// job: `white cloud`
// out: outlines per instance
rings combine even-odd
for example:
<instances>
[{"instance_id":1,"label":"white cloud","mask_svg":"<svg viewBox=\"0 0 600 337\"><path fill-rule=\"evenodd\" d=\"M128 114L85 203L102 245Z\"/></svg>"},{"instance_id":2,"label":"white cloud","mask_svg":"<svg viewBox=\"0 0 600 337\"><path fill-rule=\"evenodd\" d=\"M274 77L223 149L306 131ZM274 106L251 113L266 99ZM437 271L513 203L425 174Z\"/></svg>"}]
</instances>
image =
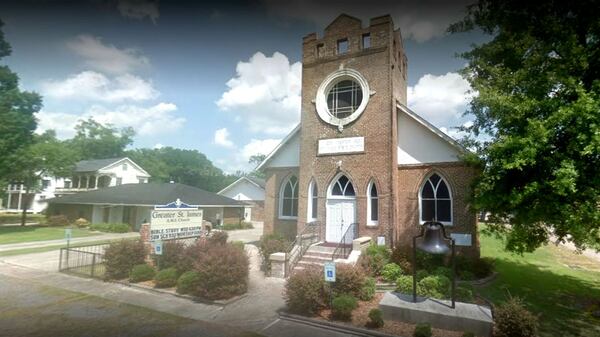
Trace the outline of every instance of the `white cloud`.
<instances>
[{"instance_id":1,"label":"white cloud","mask_svg":"<svg viewBox=\"0 0 600 337\"><path fill-rule=\"evenodd\" d=\"M248 172L254 169L253 165L248 163L251 156L259 154L267 155L271 153L274 148L281 142L281 139L270 139L252 139L246 144L240 148L228 152L226 157L217 158L215 162L221 166L226 173L233 173L237 171L243 171Z\"/></svg>"},{"instance_id":2,"label":"white cloud","mask_svg":"<svg viewBox=\"0 0 600 337\"><path fill-rule=\"evenodd\" d=\"M221 111L230 111L235 114L235 119L247 124L251 132L262 132L268 134L280 135L288 132L298 123L300 114L301 70L301 62L291 64L286 56L276 51L271 57L267 57L263 53L257 52L247 62L239 61L236 67L236 76L226 83L228 89L216 103Z\"/></svg>"},{"instance_id":3,"label":"white cloud","mask_svg":"<svg viewBox=\"0 0 600 337\"><path fill-rule=\"evenodd\" d=\"M109 108L99 105L93 105L87 111L82 114L73 114L57 112L51 112L43 110L36 114L38 121L38 127L37 132L41 133L46 130L51 129L56 130L59 138L67 138L72 137L75 133L74 128L80 119L85 119L92 118L98 122L105 124L109 123L117 127L133 127L137 134L143 136L150 136L156 134L167 133L171 133L181 128L185 122L185 118L176 116L174 112L178 109L175 104L163 102L147 107L132 105L123 105L113 108Z\"/></svg>"},{"instance_id":4,"label":"white cloud","mask_svg":"<svg viewBox=\"0 0 600 337\"><path fill-rule=\"evenodd\" d=\"M469 83L458 74L450 72L439 76L427 74L420 78L416 85L407 87L408 106L430 122L438 126L453 126L460 122L463 113L466 109L467 105L474 94L469 92L471 89Z\"/></svg>"},{"instance_id":5,"label":"white cloud","mask_svg":"<svg viewBox=\"0 0 600 337\"><path fill-rule=\"evenodd\" d=\"M251 141L244 146L241 151L242 156L245 160L247 162L252 155L266 155L270 154L273 150L281 141L281 139L261 139L263 140L255 139L251 139Z\"/></svg>"},{"instance_id":6,"label":"white cloud","mask_svg":"<svg viewBox=\"0 0 600 337\"><path fill-rule=\"evenodd\" d=\"M229 139L230 134L226 127L215 131L214 138L214 143L220 146L227 147L225 148L230 148L234 147L234 143Z\"/></svg>"},{"instance_id":7,"label":"white cloud","mask_svg":"<svg viewBox=\"0 0 600 337\"><path fill-rule=\"evenodd\" d=\"M404 39L412 39L418 42L424 42L434 38L443 36L449 25L463 18L465 14L465 7L474 2L470 0L448 1L431 0L413 1L381 0L371 0L367 3L358 1L337 1L303 0L280 1L276 0L263 0L266 6L274 15L307 20L317 24L321 30L332 21L341 13L346 13L362 20L364 25L368 25L369 19L389 13L392 17L396 26L400 28Z\"/></svg>"},{"instance_id":8,"label":"white cloud","mask_svg":"<svg viewBox=\"0 0 600 337\"><path fill-rule=\"evenodd\" d=\"M110 78L101 73L93 71L84 71L71 76L63 80L49 80L42 83L42 94L45 96L58 99L70 99L109 102L136 101L142 101L156 98L160 94L153 87L152 83L134 75L126 74Z\"/></svg>"},{"instance_id":9,"label":"white cloud","mask_svg":"<svg viewBox=\"0 0 600 337\"><path fill-rule=\"evenodd\" d=\"M141 54L139 50L131 48L120 49L110 44L105 44L100 38L89 35L79 35L74 39L67 42L67 47L85 60L85 64L90 67L97 70L113 74L120 74L130 72L134 70L146 68L150 65L148 58Z\"/></svg>"},{"instance_id":10,"label":"white cloud","mask_svg":"<svg viewBox=\"0 0 600 337\"><path fill-rule=\"evenodd\" d=\"M122 16L141 20L147 17L154 23L156 23L156 21L159 17L158 1L138 0L119 0L117 7L119 11Z\"/></svg>"},{"instance_id":11,"label":"white cloud","mask_svg":"<svg viewBox=\"0 0 600 337\"><path fill-rule=\"evenodd\" d=\"M153 148L156 149L161 149L165 147L163 144L159 143L155 144Z\"/></svg>"}]
</instances>

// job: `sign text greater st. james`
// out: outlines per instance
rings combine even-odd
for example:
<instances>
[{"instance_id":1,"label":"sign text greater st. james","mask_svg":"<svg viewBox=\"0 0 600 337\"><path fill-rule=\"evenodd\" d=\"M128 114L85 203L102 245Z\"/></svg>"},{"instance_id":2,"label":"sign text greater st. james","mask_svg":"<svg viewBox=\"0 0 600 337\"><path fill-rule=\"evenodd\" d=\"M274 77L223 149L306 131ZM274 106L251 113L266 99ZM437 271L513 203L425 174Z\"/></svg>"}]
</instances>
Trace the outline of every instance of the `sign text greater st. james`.
<instances>
[{"instance_id":1,"label":"sign text greater st. james","mask_svg":"<svg viewBox=\"0 0 600 337\"><path fill-rule=\"evenodd\" d=\"M196 237L200 236L202 231L203 211L195 209L191 210L181 209L176 209L164 210L159 209L151 211L150 234L150 241Z\"/></svg>"}]
</instances>

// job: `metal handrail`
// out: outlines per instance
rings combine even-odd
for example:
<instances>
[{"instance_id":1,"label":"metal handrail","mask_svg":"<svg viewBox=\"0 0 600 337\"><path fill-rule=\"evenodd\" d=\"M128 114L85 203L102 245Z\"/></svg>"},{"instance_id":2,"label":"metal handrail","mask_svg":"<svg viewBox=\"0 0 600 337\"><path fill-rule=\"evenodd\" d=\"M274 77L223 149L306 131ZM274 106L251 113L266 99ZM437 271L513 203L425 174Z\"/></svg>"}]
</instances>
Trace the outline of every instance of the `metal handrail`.
<instances>
[{"instance_id":1,"label":"metal handrail","mask_svg":"<svg viewBox=\"0 0 600 337\"><path fill-rule=\"evenodd\" d=\"M349 256L352 249L352 241L358 237L358 227L359 229L358 223L353 223L349 225L349 226L343 234L340 241L336 247L332 256L332 260L339 258L345 259Z\"/></svg>"},{"instance_id":2,"label":"metal handrail","mask_svg":"<svg viewBox=\"0 0 600 337\"><path fill-rule=\"evenodd\" d=\"M314 222L307 223L300 233L296 237L294 241L290 244L286 250L285 271L285 277L289 276L291 272L310 246L317 242L321 241L321 223L316 221Z\"/></svg>"}]
</instances>

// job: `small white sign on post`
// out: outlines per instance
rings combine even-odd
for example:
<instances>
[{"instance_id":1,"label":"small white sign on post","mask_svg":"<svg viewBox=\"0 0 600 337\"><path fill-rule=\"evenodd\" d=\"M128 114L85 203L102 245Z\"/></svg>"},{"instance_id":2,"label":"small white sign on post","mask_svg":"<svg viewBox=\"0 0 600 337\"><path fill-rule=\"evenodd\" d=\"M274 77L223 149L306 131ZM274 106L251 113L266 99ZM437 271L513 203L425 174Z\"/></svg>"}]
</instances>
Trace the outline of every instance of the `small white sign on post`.
<instances>
[{"instance_id":1,"label":"small white sign on post","mask_svg":"<svg viewBox=\"0 0 600 337\"><path fill-rule=\"evenodd\" d=\"M163 242L160 240L158 240L153 242L154 250L154 254L157 255L162 255L163 249Z\"/></svg>"},{"instance_id":2,"label":"small white sign on post","mask_svg":"<svg viewBox=\"0 0 600 337\"><path fill-rule=\"evenodd\" d=\"M336 280L336 267L335 262L325 262L324 267L324 273L325 281L328 282L335 282Z\"/></svg>"},{"instance_id":3,"label":"small white sign on post","mask_svg":"<svg viewBox=\"0 0 600 337\"><path fill-rule=\"evenodd\" d=\"M72 236L72 229L70 228L65 228L65 238L67 241L68 243L71 240Z\"/></svg>"}]
</instances>

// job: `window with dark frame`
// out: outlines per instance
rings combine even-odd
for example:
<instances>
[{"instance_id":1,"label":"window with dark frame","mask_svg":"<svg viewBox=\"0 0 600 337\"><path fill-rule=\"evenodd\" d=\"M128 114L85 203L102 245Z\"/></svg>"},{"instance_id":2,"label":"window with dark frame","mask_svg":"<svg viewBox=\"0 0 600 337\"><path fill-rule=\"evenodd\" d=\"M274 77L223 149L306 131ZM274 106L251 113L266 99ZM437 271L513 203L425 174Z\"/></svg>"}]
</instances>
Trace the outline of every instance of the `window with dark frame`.
<instances>
[{"instance_id":1,"label":"window with dark frame","mask_svg":"<svg viewBox=\"0 0 600 337\"><path fill-rule=\"evenodd\" d=\"M324 44L322 43L318 43L316 47L316 56L319 58L324 56Z\"/></svg>"},{"instance_id":2,"label":"window with dark frame","mask_svg":"<svg viewBox=\"0 0 600 337\"><path fill-rule=\"evenodd\" d=\"M370 183L369 200L370 205L369 210L370 211L369 218L370 222L375 223L379 222L378 221L378 193L377 188L374 182Z\"/></svg>"},{"instance_id":3,"label":"window with dark frame","mask_svg":"<svg viewBox=\"0 0 600 337\"><path fill-rule=\"evenodd\" d=\"M337 53L341 55L347 53L349 49L349 43L348 39L342 39L337 41Z\"/></svg>"},{"instance_id":4,"label":"window with dark frame","mask_svg":"<svg viewBox=\"0 0 600 337\"><path fill-rule=\"evenodd\" d=\"M310 214L311 214L310 218L312 219L316 219L317 217L318 197L318 189L316 184L313 180L313 182L311 182L311 197L310 195L311 200L310 207L311 205L311 210Z\"/></svg>"},{"instance_id":5,"label":"window with dark frame","mask_svg":"<svg viewBox=\"0 0 600 337\"><path fill-rule=\"evenodd\" d=\"M295 176L291 176L285 183L283 189L281 204L281 216L286 217L297 217L298 213L298 181Z\"/></svg>"},{"instance_id":6,"label":"window with dark frame","mask_svg":"<svg viewBox=\"0 0 600 337\"><path fill-rule=\"evenodd\" d=\"M362 35L362 47L363 49L367 49L371 47L371 38L369 33L367 33Z\"/></svg>"},{"instance_id":7,"label":"window with dark frame","mask_svg":"<svg viewBox=\"0 0 600 337\"><path fill-rule=\"evenodd\" d=\"M341 119L349 116L356 111L362 102L363 98L362 90L359 84L351 80L342 80L332 87L327 96L327 103L330 114L333 116Z\"/></svg>"},{"instance_id":8,"label":"window with dark frame","mask_svg":"<svg viewBox=\"0 0 600 337\"><path fill-rule=\"evenodd\" d=\"M338 179L333 186L331 193L332 196L355 196L355 191L352 183L345 175L341 175Z\"/></svg>"},{"instance_id":9,"label":"window with dark frame","mask_svg":"<svg viewBox=\"0 0 600 337\"><path fill-rule=\"evenodd\" d=\"M451 207L451 197L449 189L445 181L437 174L432 174L421 189L420 198L421 196L421 221L436 221L450 223L452 222Z\"/></svg>"}]
</instances>

